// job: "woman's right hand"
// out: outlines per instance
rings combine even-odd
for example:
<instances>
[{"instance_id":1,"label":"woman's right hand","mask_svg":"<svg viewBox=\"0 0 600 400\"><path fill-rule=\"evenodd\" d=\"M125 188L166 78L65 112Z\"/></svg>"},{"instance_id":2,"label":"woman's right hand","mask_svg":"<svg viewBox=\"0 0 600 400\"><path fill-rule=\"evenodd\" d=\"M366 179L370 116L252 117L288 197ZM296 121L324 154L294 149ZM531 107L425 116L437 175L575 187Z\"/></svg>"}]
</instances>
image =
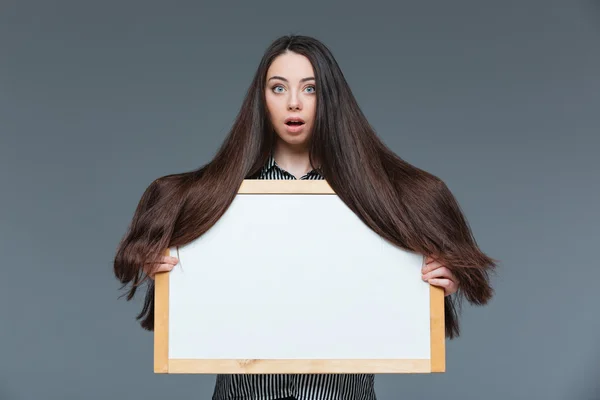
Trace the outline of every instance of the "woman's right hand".
<instances>
[{"instance_id":1,"label":"woman's right hand","mask_svg":"<svg viewBox=\"0 0 600 400\"><path fill-rule=\"evenodd\" d=\"M179 261L176 257L168 256L162 256L160 259L154 262L149 262L145 263L144 268L145 273L153 280L156 273L167 272L171 271L174 267Z\"/></svg>"}]
</instances>

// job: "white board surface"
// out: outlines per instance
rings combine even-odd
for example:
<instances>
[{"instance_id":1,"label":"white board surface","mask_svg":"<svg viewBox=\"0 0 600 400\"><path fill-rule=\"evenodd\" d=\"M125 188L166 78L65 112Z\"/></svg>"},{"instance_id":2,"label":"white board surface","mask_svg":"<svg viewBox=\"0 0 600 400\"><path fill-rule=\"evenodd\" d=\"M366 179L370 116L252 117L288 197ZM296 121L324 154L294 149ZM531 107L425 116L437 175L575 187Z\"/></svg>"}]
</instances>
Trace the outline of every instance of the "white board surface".
<instances>
[{"instance_id":1,"label":"white board surface","mask_svg":"<svg viewBox=\"0 0 600 400\"><path fill-rule=\"evenodd\" d=\"M183 247L169 249L180 261L169 275L169 318L168 359L428 359L431 355L430 330L430 285L420 279L423 256L397 248L369 229L336 195L310 194L238 194L231 206L215 226L197 240Z\"/></svg>"}]
</instances>

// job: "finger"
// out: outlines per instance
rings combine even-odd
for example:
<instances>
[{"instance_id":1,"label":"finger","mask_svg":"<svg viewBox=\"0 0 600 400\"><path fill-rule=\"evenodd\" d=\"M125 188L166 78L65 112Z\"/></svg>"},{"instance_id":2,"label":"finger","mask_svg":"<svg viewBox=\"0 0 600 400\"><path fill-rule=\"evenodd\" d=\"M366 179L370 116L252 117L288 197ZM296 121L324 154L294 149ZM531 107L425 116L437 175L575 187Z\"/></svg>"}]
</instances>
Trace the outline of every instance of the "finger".
<instances>
[{"instance_id":1,"label":"finger","mask_svg":"<svg viewBox=\"0 0 600 400\"><path fill-rule=\"evenodd\" d=\"M160 264L158 267L149 269L147 272L148 275L153 278L156 273L167 272L171 271L174 267L174 265L170 264Z\"/></svg>"},{"instance_id":2,"label":"finger","mask_svg":"<svg viewBox=\"0 0 600 400\"><path fill-rule=\"evenodd\" d=\"M438 256L434 255L431 255L427 256L427 263L429 263L433 262L438 261Z\"/></svg>"},{"instance_id":3,"label":"finger","mask_svg":"<svg viewBox=\"0 0 600 400\"><path fill-rule=\"evenodd\" d=\"M448 279L455 280L455 277L453 273L447 267L441 266L441 267L423 274L423 279L426 280L432 278L444 278Z\"/></svg>"},{"instance_id":4,"label":"finger","mask_svg":"<svg viewBox=\"0 0 600 400\"><path fill-rule=\"evenodd\" d=\"M180 261L175 257L167 256L163 256L159 259L154 261L149 261L145 263L146 265L163 264L170 264L175 265Z\"/></svg>"},{"instance_id":5,"label":"finger","mask_svg":"<svg viewBox=\"0 0 600 400\"><path fill-rule=\"evenodd\" d=\"M179 262L178 258L170 256L163 256L163 263L171 264L175 265Z\"/></svg>"},{"instance_id":6,"label":"finger","mask_svg":"<svg viewBox=\"0 0 600 400\"><path fill-rule=\"evenodd\" d=\"M440 287L444 289L445 296L449 295L457 291L457 285L452 281L448 279L440 279L434 278L429 280L429 284L433 285L434 286Z\"/></svg>"},{"instance_id":7,"label":"finger","mask_svg":"<svg viewBox=\"0 0 600 400\"><path fill-rule=\"evenodd\" d=\"M427 264L427 265L422 268L422 273L424 273L424 274L439 268L443 266L439 263L440 262L434 261Z\"/></svg>"},{"instance_id":8,"label":"finger","mask_svg":"<svg viewBox=\"0 0 600 400\"><path fill-rule=\"evenodd\" d=\"M155 273L166 272L167 272L171 271L174 267L174 265L170 264L161 264L157 270L155 270Z\"/></svg>"}]
</instances>

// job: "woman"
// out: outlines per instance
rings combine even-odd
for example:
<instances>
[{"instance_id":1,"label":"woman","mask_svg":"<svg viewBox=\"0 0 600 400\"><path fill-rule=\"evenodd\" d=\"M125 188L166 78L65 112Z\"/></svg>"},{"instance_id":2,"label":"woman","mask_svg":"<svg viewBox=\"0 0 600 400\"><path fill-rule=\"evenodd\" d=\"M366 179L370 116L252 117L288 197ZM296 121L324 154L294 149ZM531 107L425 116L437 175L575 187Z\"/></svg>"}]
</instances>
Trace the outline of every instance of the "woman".
<instances>
[{"instance_id":1,"label":"woman","mask_svg":"<svg viewBox=\"0 0 600 400\"><path fill-rule=\"evenodd\" d=\"M274 41L264 54L233 127L213 160L195 171L164 176L151 183L142 196L129 229L119 246L114 261L114 272L124 285L132 283L127 300L132 298L140 284L150 278L143 309L137 317L145 329L153 330L153 277L155 273L170 271L178 260L160 255L165 248L184 245L197 238L213 226L228 208L244 179L326 179L338 196L361 220L382 237L401 247L427 256L427 264L423 271L423 280L445 289L445 312L446 336L452 338L460 334L456 309L463 297L475 304L485 304L493 294L488 274L496 266L495 261L480 251L453 195L439 178L405 162L386 147L378 138L359 108L332 53L318 40L304 36L284 36ZM213 399L375 399L374 376L370 374L260 375L218 375Z\"/></svg>"}]
</instances>

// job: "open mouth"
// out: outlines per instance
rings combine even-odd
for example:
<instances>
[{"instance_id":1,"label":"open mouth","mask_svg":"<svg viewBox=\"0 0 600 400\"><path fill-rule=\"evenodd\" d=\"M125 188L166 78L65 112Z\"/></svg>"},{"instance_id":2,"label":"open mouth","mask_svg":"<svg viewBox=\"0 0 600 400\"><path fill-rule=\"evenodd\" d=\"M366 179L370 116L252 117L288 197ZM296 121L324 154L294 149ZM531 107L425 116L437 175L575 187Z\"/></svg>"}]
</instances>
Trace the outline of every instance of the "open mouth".
<instances>
[{"instance_id":1,"label":"open mouth","mask_svg":"<svg viewBox=\"0 0 600 400\"><path fill-rule=\"evenodd\" d=\"M291 116L287 118L284 121L285 124L290 127L299 127L305 124L305 121L300 117Z\"/></svg>"}]
</instances>

